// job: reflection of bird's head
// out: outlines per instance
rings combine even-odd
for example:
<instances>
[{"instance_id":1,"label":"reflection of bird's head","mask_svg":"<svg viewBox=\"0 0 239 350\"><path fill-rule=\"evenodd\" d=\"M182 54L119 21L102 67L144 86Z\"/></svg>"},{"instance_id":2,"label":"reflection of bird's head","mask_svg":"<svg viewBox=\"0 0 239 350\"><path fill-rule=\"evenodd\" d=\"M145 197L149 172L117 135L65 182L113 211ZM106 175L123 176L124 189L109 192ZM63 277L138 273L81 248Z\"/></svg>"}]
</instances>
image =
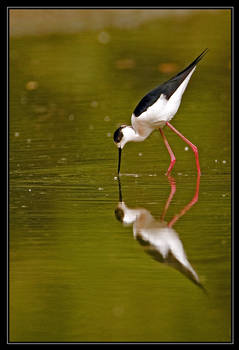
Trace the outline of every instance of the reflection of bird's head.
<instances>
[{"instance_id":1,"label":"reflection of bird's head","mask_svg":"<svg viewBox=\"0 0 239 350\"><path fill-rule=\"evenodd\" d=\"M123 222L124 214L124 212L122 208L118 206L115 210L115 216L118 221Z\"/></svg>"},{"instance_id":2,"label":"reflection of bird's head","mask_svg":"<svg viewBox=\"0 0 239 350\"><path fill-rule=\"evenodd\" d=\"M136 221L138 213L138 210L131 209L126 206L124 202L119 202L115 210L115 216L118 221L119 221L125 226L131 225Z\"/></svg>"}]
</instances>

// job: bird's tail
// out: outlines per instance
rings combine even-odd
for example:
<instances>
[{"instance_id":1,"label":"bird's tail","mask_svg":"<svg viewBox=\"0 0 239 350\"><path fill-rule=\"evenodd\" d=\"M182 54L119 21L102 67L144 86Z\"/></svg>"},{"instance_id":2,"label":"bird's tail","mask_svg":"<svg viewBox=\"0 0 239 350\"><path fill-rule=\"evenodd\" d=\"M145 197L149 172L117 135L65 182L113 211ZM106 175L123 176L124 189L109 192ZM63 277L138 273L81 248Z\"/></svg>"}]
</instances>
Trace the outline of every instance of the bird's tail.
<instances>
[{"instance_id":1,"label":"bird's tail","mask_svg":"<svg viewBox=\"0 0 239 350\"><path fill-rule=\"evenodd\" d=\"M207 47L193 62L182 71L178 73L175 77L177 77L182 74L187 72L186 76L195 66L204 56L209 50Z\"/></svg>"}]
</instances>

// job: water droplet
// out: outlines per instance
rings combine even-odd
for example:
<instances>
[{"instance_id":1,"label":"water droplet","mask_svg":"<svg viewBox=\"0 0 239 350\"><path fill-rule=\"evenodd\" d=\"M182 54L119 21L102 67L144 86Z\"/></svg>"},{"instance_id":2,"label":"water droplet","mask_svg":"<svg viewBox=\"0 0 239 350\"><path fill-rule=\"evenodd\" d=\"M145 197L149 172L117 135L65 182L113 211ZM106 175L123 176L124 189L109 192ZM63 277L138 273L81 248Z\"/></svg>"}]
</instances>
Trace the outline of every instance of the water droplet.
<instances>
[{"instance_id":1,"label":"water droplet","mask_svg":"<svg viewBox=\"0 0 239 350\"><path fill-rule=\"evenodd\" d=\"M223 160L222 163L225 164L228 162L225 160Z\"/></svg>"},{"instance_id":2,"label":"water droplet","mask_svg":"<svg viewBox=\"0 0 239 350\"><path fill-rule=\"evenodd\" d=\"M142 153L140 152L139 151L138 156L142 156Z\"/></svg>"},{"instance_id":3,"label":"water droplet","mask_svg":"<svg viewBox=\"0 0 239 350\"><path fill-rule=\"evenodd\" d=\"M189 148L187 146L183 149L186 151L188 151Z\"/></svg>"},{"instance_id":4,"label":"water droplet","mask_svg":"<svg viewBox=\"0 0 239 350\"><path fill-rule=\"evenodd\" d=\"M104 188L102 187L98 187L99 192L100 191L104 190Z\"/></svg>"},{"instance_id":5,"label":"water droplet","mask_svg":"<svg viewBox=\"0 0 239 350\"><path fill-rule=\"evenodd\" d=\"M96 101L92 101L90 105L92 106L90 107L96 108L98 106L98 102Z\"/></svg>"},{"instance_id":6,"label":"water droplet","mask_svg":"<svg viewBox=\"0 0 239 350\"><path fill-rule=\"evenodd\" d=\"M109 42L111 38L109 33L105 31L103 31L99 33L98 36L98 41L103 44L107 44Z\"/></svg>"},{"instance_id":7,"label":"water droplet","mask_svg":"<svg viewBox=\"0 0 239 350\"><path fill-rule=\"evenodd\" d=\"M20 133L19 132L15 132L15 137L19 137Z\"/></svg>"},{"instance_id":8,"label":"water droplet","mask_svg":"<svg viewBox=\"0 0 239 350\"><path fill-rule=\"evenodd\" d=\"M68 117L68 118L70 121L74 120L74 114L70 114Z\"/></svg>"},{"instance_id":9,"label":"water droplet","mask_svg":"<svg viewBox=\"0 0 239 350\"><path fill-rule=\"evenodd\" d=\"M26 86L25 86L27 90L32 91L30 90L35 90L37 89L39 85L38 82L34 81L31 81L27 82Z\"/></svg>"}]
</instances>

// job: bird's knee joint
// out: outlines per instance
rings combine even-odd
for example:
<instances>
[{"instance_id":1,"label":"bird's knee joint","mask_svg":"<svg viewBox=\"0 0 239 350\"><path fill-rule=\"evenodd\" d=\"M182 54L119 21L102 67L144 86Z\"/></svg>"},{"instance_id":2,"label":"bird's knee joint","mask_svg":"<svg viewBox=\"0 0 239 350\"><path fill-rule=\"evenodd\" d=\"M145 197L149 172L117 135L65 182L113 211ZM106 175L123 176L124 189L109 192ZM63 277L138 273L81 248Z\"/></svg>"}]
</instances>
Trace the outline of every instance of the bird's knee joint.
<instances>
[{"instance_id":1,"label":"bird's knee joint","mask_svg":"<svg viewBox=\"0 0 239 350\"><path fill-rule=\"evenodd\" d=\"M193 147L193 152L197 154L198 153L198 149L197 146L193 145L192 149Z\"/></svg>"}]
</instances>

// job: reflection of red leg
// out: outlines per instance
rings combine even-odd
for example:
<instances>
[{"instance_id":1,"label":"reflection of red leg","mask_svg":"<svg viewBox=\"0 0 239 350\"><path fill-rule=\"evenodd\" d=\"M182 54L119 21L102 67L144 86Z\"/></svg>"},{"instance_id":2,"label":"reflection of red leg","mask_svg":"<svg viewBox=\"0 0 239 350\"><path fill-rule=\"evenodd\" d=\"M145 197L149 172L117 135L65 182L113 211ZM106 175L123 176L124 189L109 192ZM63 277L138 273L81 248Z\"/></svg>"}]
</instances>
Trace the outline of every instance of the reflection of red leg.
<instances>
[{"instance_id":1,"label":"reflection of red leg","mask_svg":"<svg viewBox=\"0 0 239 350\"><path fill-rule=\"evenodd\" d=\"M168 176L168 175L171 171L175 163L176 159L172 150L166 138L165 134L164 134L162 129L160 127L159 130L164 141L166 147L169 153L170 157L171 160L170 165L167 171L166 175Z\"/></svg>"},{"instance_id":2,"label":"reflection of red leg","mask_svg":"<svg viewBox=\"0 0 239 350\"><path fill-rule=\"evenodd\" d=\"M173 131L183 140L191 147L195 155L197 170L199 174L201 174L199 160L198 154L198 150L196 146L194 145L185 137L177 130L168 122L166 122L166 125Z\"/></svg>"},{"instance_id":3,"label":"reflection of red leg","mask_svg":"<svg viewBox=\"0 0 239 350\"><path fill-rule=\"evenodd\" d=\"M176 191L176 183L174 178L170 176L168 176L168 180L169 180L171 186L171 190L170 194L166 203L162 214L161 219L163 221L169 206L172 199Z\"/></svg>"},{"instance_id":4,"label":"reflection of red leg","mask_svg":"<svg viewBox=\"0 0 239 350\"><path fill-rule=\"evenodd\" d=\"M198 200L199 193L200 181L200 173L198 173L197 178L196 188L194 196L190 202L182 209L180 213L175 215L172 220L168 223L168 227L172 227L178 219L184 215Z\"/></svg>"}]
</instances>

